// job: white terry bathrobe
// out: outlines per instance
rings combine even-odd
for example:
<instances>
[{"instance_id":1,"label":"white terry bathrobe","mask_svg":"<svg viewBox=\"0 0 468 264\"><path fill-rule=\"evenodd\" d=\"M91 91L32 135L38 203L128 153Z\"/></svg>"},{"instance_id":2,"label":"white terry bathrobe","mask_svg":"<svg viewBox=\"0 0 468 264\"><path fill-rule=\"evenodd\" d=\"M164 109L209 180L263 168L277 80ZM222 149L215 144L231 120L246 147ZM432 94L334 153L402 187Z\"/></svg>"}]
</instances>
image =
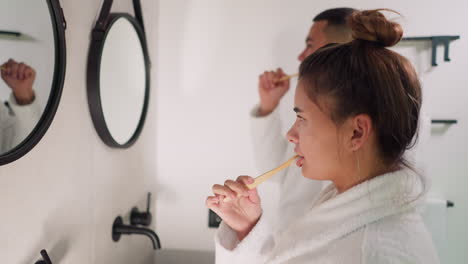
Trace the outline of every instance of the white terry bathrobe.
<instances>
[{"instance_id":1,"label":"white terry bathrobe","mask_svg":"<svg viewBox=\"0 0 468 264\"><path fill-rule=\"evenodd\" d=\"M0 102L0 155L12 149L22 142L30 134L41 118L42 112L41 106L37 102L37 98L30 105L19 105L16 100L12 93L8 101L8 107Z\"/></svg>"},{"instance_id":2,"label":"white terry bathrobe","mask_svg":"<svg viewBox=\"0 0 468 264\"><path fill-rule=\"evenodd\" d=\"M439 263L431 238L420 216L418 208L423 201L423 197L418 197L422 186L419 176L407 168L402 170L382 175L362 183L338 195L333 183L326 187L311 204L309 208L304 209L303 215L283 226L271 224L267 217L261 218L248 235L240 243L232 229L222 222L215 238L216 248L216 264L236 263L240 264L285 263L295 264L312 263L350 263L377 264L383 263L426 264Z\"/></svg>"}]
</instances>

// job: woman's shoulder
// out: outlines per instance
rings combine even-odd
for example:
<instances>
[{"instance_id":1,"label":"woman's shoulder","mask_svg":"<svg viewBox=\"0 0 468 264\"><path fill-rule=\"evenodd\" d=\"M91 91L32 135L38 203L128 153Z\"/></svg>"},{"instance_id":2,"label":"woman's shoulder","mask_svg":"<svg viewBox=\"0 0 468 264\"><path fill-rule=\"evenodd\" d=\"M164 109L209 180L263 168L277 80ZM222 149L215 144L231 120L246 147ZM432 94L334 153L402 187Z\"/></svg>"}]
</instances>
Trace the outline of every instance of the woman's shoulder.
<instances>
[{"instance_id":1,"label":"woman's shoulder","mask_svg":"<svg viewBox=\"0 0 468 264\"><path fill-rule=\"evenodd\" d=\"M439 263L438 257L431 237L423 221L421 215L415 210L387 217L366 226L363 242L363 255L366 260L362 263L424 263L431 264Z\"/></svg>"}]
</instances>

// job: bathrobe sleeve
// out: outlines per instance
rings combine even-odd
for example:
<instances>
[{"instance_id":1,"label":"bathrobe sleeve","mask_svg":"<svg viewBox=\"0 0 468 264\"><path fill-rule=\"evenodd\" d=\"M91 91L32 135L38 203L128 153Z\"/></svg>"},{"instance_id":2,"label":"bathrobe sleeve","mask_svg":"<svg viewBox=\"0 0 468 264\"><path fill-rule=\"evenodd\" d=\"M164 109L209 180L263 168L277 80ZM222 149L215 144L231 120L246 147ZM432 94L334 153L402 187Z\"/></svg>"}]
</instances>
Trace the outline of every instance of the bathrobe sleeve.
<instances>
[{"instance_id":1,"label":"bathrobe sleeve","mask_svg":"<svg viewBox=\"0 0 468 264\"><path fill-rule=\"evenodd\" d=\"M227 225L223 222L221 222L220 226L215 236L215 246L216 264L237 264L241 263L248 264L260 264L265 263L268 255L271 251L274 244L272 235L272 227L265 217L261 217L254 228L251 231L243 240L239 242L236 233Z\"/></svg>"},{"instance_id":2,"label":"bathrobe sleeve","mask_svg":"<svg viewBox=\"0 0 468 264\"><path fill-rule=\"evenodd\" d=\"M13 147L17 145L23 141L32 131L37 124L42 114L42 110L38 103L36 98L31 104L25 105L19 105L16 100L12 93L11 93L8 103L15 121L14 126L15 136L11 139L13 140L12 145Z\"/></svg>"},{"instance_id":3,"label":"bathrobe sleeve","mask_svg":"<svg viewBox=\"0 0 468 264\"><path fill-rule=\"evenodd\" d=\"M0 153L2 154L8 151L12 148L12 145L15 134L15 121L16 121L12 115L11 116L10 110L7 106L2 104L1 106L0 104Z\"/></svg>"}]
</instances>

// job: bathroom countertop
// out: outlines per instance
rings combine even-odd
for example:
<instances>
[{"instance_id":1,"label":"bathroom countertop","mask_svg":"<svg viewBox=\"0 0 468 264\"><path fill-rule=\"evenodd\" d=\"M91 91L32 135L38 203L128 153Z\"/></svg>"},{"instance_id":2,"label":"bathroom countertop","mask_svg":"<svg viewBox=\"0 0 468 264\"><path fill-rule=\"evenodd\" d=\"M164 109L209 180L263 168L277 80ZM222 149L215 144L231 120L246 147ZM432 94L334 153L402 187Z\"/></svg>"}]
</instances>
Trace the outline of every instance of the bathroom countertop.
<instances>
[{"instance_id":1,"label":"bathroom countertop","mask_svg":"<svg viewBox=\"0 0 468 264\"><path fill-rule=\"evenodd\" d=\"M214 252L210 251L185 250L182 249L162 249L156 251L153 264L179 264L183 263L198 264L215 264L215 256Z\"/></svg>"}]
</instances>

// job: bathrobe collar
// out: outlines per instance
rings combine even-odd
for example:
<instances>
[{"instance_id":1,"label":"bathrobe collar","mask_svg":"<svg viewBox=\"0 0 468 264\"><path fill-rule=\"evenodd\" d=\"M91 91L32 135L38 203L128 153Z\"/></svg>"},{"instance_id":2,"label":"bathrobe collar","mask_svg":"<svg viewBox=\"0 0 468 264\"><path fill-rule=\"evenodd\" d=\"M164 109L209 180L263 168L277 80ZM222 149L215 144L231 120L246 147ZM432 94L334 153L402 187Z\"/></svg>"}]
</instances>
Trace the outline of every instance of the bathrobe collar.
<instances>
[{"instance_id":1,"label":"bathrobe collar","mask_svg":"<svg viewBox=\"0 0 468 264\"><path fill-rule=\"evenodd\" d=\"M307 212L303 216L276 235L275 256L271 259L272 263L278 263L302 254L313 251L318 251L329 243L339 239L369 224L390 216L413 210L421 204L423 199L421 192L423 190L420 176L408 169L401 170L385 174L359 184L344 192L336 195L337 191L333 183L326 187L320 194Z\"/></svg>"}]
</instances>

